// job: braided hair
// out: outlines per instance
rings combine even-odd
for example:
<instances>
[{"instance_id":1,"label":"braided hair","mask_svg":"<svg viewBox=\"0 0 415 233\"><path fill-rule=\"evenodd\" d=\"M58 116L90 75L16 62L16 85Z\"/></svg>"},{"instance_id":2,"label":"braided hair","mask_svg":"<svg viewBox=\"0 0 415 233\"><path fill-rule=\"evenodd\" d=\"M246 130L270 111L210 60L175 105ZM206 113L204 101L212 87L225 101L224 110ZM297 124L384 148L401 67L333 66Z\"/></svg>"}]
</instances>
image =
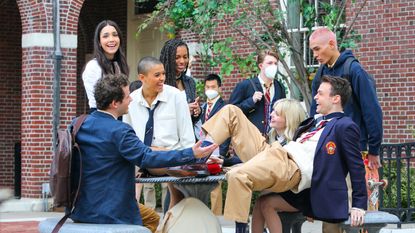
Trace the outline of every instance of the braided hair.
<instances>
[{"instance_id":1,"label":"braided hair","mask_svg":"<svg viewBox=\"0 0 415 233\"><path fill-rule=\"evenodd\" d=\"M122 33L119 27L114 21L108 20L102 20L96 27L94 38L94 57L97 61L102 70L102 75L111 74L115 74L117 68L113 66L115 61L118 65L121 73L128 76L129 74L129 70L125 55L124 54L122 46L125 44L123 38ZM100 44L100 34L103 28L108 25L112 26L116 29L120 42L119 47L112 61L107 58Z\"/></svg>"},{"instance_id":2,"label":"braided hair","mask_svg":"<svg viewBox=\"0 0 415 233\"><path fill-rule=\"evenodd\" d=\"M186 43L180 39L176 38L175 38L166 42L163 47L161 51L160 57L160 61L164 64L165 72L166 79L165 84L175 87L177 87L176 84L176 54L177 48L181 46L185 46L187 50L188 55L189 57L189 51L188 47ZM180 76L186 73L188 64L187 63L186 68L182 74Z\"/></svg>"}]
</instances>

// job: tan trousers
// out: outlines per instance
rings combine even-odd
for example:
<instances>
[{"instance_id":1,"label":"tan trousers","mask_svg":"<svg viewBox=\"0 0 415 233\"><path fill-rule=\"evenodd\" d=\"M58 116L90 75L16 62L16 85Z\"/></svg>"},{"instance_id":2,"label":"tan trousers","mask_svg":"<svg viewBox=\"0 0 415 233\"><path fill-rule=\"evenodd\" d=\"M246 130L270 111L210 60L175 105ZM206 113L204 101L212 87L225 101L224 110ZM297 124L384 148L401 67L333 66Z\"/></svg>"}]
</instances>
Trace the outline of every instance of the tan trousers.
<instances>
[{"instance_id":1,"label":"tan trousers","mask_svg":"<svg viewBox=\"0 0 415 233\"><path fill-rule=\"evenodd\" d=\"M228 181L227 197L225 203L224 218L240 222L247 222L248 220L252 191L261 191L266 189L275 192L283 192L291 189L297 186L300 180L300 173L298 167L293 160L289 158L288 154L277 141L270 146L259 131L246 117L238 107L232 105L228 105L223 108L211 118L202 126L203 130L211 136L215 143L220 144L230 137L232 145L236 153L244 163L228 172L226 176Z\"/></svg>"},{"instance_id":2,"label":"tan trousers","mask_svg":"<svg viewBox=\"0 0 415 233\"><path fill-rule=\"evenodd\" d=\"M154 233L155 232L157 228L159 223L160 217L153 209L139 203L139 210L142 218L143 226L147 228L152 232Z\"/></svg>"},{"instance_id":3,"label":"tan trousers","mask_svg":"<svg viewBox=\"0 0 415 233\"><path fill-rule=\"evenodd\" d=\"M221 216L222 214L223 204L222 191L222 187L221 189L222 182L219 182L219 183L216 187L211 193L210 195L211 201L211 210L214 215Z\"/></svg>"}]
</instances>

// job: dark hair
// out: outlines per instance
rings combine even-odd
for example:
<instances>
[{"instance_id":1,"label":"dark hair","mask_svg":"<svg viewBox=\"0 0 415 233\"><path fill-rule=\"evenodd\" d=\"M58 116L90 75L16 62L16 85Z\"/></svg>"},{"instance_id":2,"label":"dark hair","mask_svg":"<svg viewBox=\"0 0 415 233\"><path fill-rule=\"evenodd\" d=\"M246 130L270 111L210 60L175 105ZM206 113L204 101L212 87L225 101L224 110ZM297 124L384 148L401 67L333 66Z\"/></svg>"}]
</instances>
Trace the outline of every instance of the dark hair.
<instances>
[{"instance_id":1,"label":"dark hair","mask_svg":"<svg viewBox=\"0 0 415 233\"><path fill-rule=\"evenodd\" d=\"M122 74L129 75L129 70L128 66L123 49L124 43L122 33L118 25L114 22L110 20L105 20L100 22L97 26L95 30L94 41L94 55L93 55L96 59L102 70L102 75L111 74L115 74L115 69L113 62L117 62L118 65ZM103 28L108 25L113 26L116 30L120 40L118 51L116 52L112 61L107 58L100 44L100 34Z\"/></svg>"},{"instance_id":2,"label":"dark hair","mask_svg":"<svg viewBox=\"0 0 415 233\"><path fill-rule=\"evenodd\" d=\"M97 105L97 109L104 110L108 109L109 105L114 101L118 102L122 102L124 96L125 98L123 88L129 85L129 81L127 76L123 74L107 74L98 80L95 86L94 95Z\"/></svg>"},{"instance_id":3,"label":"dark hair","mask_svg":"<svg viewBox=\"0 0 415 233\"><path fill-rule=\"evenodd\" d=\"M216 80L219 87L220 87L222 83L221 82L221 78L216 74L211 74L207 75L207 76L204 81L206 84L206 81Z\"/></svg>"},{"instance_id":4,"label":"dark hair","mask_svg":"<svg viewBox=\"0 0 415 233\"><path fill-rule=\"evenodd\" d=\"M262 63L267 55L272 56L276 58L278 61L279 57L278 54L273 50L262 50L258 52L257 61L257 63L258 65Z\"/></svg>"},{"instance_id":5,"label":"dark hair","mask_svg":"<svg viewBox=\"0 0 415 233\"><path fill-rule=\"evenodd\" d=\"M138 89L142 86L142 82L140 80L136 80L132 82L131 82L129 86L129 89L130 93Z\"/></svg>"},{"instance_id":6,"label":"dark hair","mask_svg":"<svg viewBox=\"0 0 415 233\"><path fill-rule=\"evenodd\" d=\"M139 60L138 64L137 65L137 73L145 75L154 65L156 65L163 64L157 58L149 56L146 56Z\"/></svg>"},{"instance_id":7,"label":"dark hair","mask_svg":"<svg viewBox=\"0 0 415 233\"><path fill-rule=\"evenodd\" d=\"M343 108L347 102L350 97L352 92L350 84L348 80L337 76L323 75L321 80L322 84L324 82L331 84L331 90L330 94L331 96L338 95L341 97L341 104Z\"/></svg>"},{"instance_id":8,"label":"dark hair","mask_svg":"<svg viewBox=\"0 0 415 233\"><path fill-rule=\"evenodd\" d=\"M165 43L161 51L160 58L160 60L164 65L166 75L166 79L165 83L171 86L176 87L176 54L177 48L181 46L185 46L186 47L188 56L189 56L189 50L187 44L183 41L180 39L176 38L170 40ZM186 73L188 64L187 64L186 68L183 73Z\"/></svg>"}]
</instances>

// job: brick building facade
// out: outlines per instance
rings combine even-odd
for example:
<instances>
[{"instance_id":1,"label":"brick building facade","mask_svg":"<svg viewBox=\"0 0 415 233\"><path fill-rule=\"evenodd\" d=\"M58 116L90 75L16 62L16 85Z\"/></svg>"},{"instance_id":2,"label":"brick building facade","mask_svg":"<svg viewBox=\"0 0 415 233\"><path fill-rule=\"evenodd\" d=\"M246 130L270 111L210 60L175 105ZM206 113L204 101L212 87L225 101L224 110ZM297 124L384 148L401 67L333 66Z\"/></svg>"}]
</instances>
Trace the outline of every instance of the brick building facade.
<instances>
[{"instance_id":1,"label":"brick building facade","mask_svg":"<svg viewBox=\"0 0 415 233\"><path fill-rule=\"evenodd\" d=\"M39 198L42 183L47 181L52 152L52 108L53 58L52 1L8 0L0 2L0 26L3 32L0 36L0 101L2 105L0 119L0 187L14 187L14 145L21 141L22 175L22 196L26 198ZM413 141L409 127L415 125L415 18L415 2L410 0L385 1L369 0L367 4L356 21L354 27L363 37L355 53L370 73L374 75L377 85L378 94L384 113L384 143L393 143ZM93 48L92 41L95 26L103 19L112 19L118 23L126 36L127 32L127 20L128 0L111 1L107 0L61 0L60 27L63 54L61 76L61 113L60 124L63 129L74 116L86 111L87 103L80 76L84 65ZM234 71L231 76L225 79L223 89L226 100L237 82L245 78ZM217 32L217 37L226 38L232 32L223 22ZM200 64L196 62L191 73L197 78L202 78L204 73ZM236 42L246 46L239 51L241 55L250 53L253 49L241 38ZM195 35L188 32L181 32L182 38L189 42L197 42ZM352 20L357 9L348 7L347 22Z\"/></svg>"}]
</instances>

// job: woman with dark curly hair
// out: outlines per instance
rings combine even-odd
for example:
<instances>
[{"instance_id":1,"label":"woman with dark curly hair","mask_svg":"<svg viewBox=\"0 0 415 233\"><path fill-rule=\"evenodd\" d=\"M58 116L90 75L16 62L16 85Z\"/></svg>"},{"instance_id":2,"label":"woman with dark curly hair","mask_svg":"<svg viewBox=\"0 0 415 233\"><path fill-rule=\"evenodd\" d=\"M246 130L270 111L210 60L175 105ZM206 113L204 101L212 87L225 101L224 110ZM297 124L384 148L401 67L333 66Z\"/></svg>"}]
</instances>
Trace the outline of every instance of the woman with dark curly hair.
<instances>
[{"instance_id":1,"label":"woman with dark curly hair","mask_svg":"<svg viewBox=\"0 0 415 233\"><path fill-rule=\"evenodd\" d=\"M196 93L196 84L193 78L186 75L189 63L189 51L188 47L186 43L180 39L175 38L170 40L165 43L161 51L160 60L164 65L165 70L166 74L166 84L177 88L180 90L185 92L187 101L189 104L189 110L192 117L193 124L200 118L201 109L198 102L199 100Z\"/></svg>"}]
</instances>

